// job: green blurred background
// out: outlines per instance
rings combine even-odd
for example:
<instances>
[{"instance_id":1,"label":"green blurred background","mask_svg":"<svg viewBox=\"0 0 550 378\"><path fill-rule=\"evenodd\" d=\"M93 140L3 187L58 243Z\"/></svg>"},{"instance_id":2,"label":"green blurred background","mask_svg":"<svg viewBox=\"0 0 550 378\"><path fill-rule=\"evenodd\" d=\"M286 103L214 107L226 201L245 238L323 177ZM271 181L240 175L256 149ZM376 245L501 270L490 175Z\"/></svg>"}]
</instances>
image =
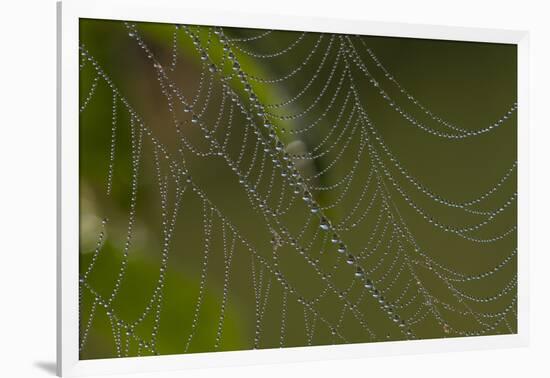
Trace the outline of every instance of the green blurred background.
<instances>
[{"instance_id":1,"label":"green blurred background","mask_svg":"<svg viewBox=\"0 0 550 378\"><path fill-rule=\"evenodd\" d=\"M174 232L162 298L160 327L155 348L148 351L154 319L150 315L127 336L125 324L134 322L143 313L158 281L163 239L161 200L155 169L154 148L146 136L141 151L136 213L126 273L111 311L124 325L113 328L106 309L98 305L90 322L94 297L89 288L105 299L112 293L122 259L129 217L132 170L132 149L129 112L118 97L116 140L111 196L106 193L112 130L112 89L101 79L80 120L80 253L81 275L88 269L102 229L102 219L108 219L95 266L81 287L81 337L86 336L80 359L117 357L117 338L125 356L184 353L199 293L204 252L204 218L202 201L189 190L184 193ZM253 208L233 172L219 156L199 157L186 149L180 154L175 125L180 125L183 136L199 151L208 151L208 143L178 103L176 124L160 87L156 68L121 21L80 19L80 41L169 154L184 162L195 182L264 258L273 263L272 234L267 230L262 216ZM363 40L404 87L431 110L461 128L475 130L494 123L516 102L516 47L512 45L362 36ZM470 200L492 188L516 160L516 116L491 133L456 141L433 136L412 126L386 104L357 68L350 69L369 117L401 164L431 190L457 202ZM437 229L421 218L393 189L392 197L419 244L436 261L463 274L476 274L492 269L516 248L516 233L494 243L473 243ZM256 320L251 253L237 241L232 262L223 332L218 350L240 350L253 348ZM223 223L214 216L204 296L195 333L187 353L214 351L224 284ZM321 142L336 118L350 84L346 79L335 97L343 63L325 93L305 117L295 120L272 120L283 143L307 150ZM327 293L317 304L320 313L334 324L341 320L341 330L349 342L400 340L405 336L380 309L375 300L354 283L348 297L363 299L358 307L377 337L373 340L349 311L341 315L342 305L335 293ZM303 63L320 36L309 32L290 53L269 59L255 58L237 49L233 50L247 74L268 78L279 78ZM324 283L292 246L285 245L277 250L279 268L307 301L323 292ZM325 34L307 65L293 78L274 85L251 83L262 104L278 103L294 96L306 85L328 47L330 36ZM202 61L187 33L177 29L177 62L168 77L190 99L200 83ZM263 290L272 280L261 327L260 348L279 347L283 290L269 272L263 271ZM132 23L159 63L168 68L173 62L174 24ZM415 201L443 223L459 226L478 223L483 217L459 212L428 200L393 170L396 180ZM304 316L303 306L288 294L284 346L307 346L312 315ZM325 213L335 225L355 206L372 167L366 157L360 163L348 193L338 205ZM515 259L488 280L456 284L463 291L480 298L497 294L516 275ZM332 278L336 286L346 288L353 282L353 268L338 260L339 255L315 242L310 251L325 271L340 263ZM251 52L266 54L284 49L298 39L302 33L277 31L261 39L234 43ZM358 132L336 166L314 183L320 187L340 181L356 160L360 142ZM375 202L369 216L355 229L341 232L351 250L360 252L376 222L382 201ZM227 150L235 158L245 143L244 163L253 161L254 137L243 142L245 120L236 111ZM516 208L514 204L496 217L495 222L470 235L484 239L500 234L516 224ZM203 116L204 124L214 124L219 114L221 97L218 76L207 71L203 79L206 89L212 80L212 93ZM459 307L449 289L429 270L418 266L418 276L435 297ZM282 116L303 112L319 95L327 80L317 80L293 106L269 110ZM410 327L417 338L458 337L429 315L424 321ZM408 104L373 63L368 67L398 104L431 127L442 129ZM515 172L500 190L475 208L486 210L500 207L517 189ZM211 37L210 58L218 62L224 53L211 27L188 26L204 46ZM281 220L292 233L298 234L308 216L301 198ZM480 326L473 318L440 309L452 328L474 333ZM490 303L468 303L481 314L501 311L513 301L515 290ZM337 158L338 147L325 156L300 166L302 175L312 175L329 166ZM372 277L379 280L392 265L395 245L384 259L377 254L360 262L368 268L382 262ZM85 59L80 75L80 94L82 106L98 72ZM312 345L340 342L318 320ZM174 183L168 175L168 163L161 158L160 168L168 183L168 214L174 207ZM229 38L246 38L263 34L261 30L223 28ZM337 35L319 77L328 78L337 53ZM397 299L411 277L402 273L387 296L391 300ZM329 114L306 136L290 133L316 120L329 107ZM337 201L339 193L313 192L322 207ZM420 297L401 313L406 320L424 306ZM237 79L228 83L241 97L246 95ZM501 324L488 333L508 333L512 330ZM270 180L263 179L257 192L266 192ZM307 228L304 239L315 236L316 227ZM508 320L513 332L517 326L512 312ZM196 104L205 104L205 92L201 92ZM226 111L220 129L228 128ZM382 252L390 234L381 237ZM253 178L260 172L257 166L251 170ZM280 182L271 188L279 194ZM369 63L364 48L360 56ZM261 270L257 263L254 268L257 276Z\"/></svg>"}]
</instances>

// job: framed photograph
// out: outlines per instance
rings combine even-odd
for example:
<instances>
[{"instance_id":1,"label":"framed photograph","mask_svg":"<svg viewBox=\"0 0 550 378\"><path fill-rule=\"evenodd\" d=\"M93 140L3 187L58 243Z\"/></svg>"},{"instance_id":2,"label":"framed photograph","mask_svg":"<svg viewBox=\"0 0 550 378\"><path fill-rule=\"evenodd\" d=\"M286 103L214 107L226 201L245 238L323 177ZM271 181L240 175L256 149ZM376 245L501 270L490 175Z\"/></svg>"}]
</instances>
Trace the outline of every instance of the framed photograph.
<instances>
[{"instance_id":1,"label":"framed photograph","mask_svg":"<svg viewBox=\"0 0 550 378\"><path fill-rule=\"evenodd\" d=\"M58 4L58 375L69 376L175 370L184 368L518 346L526 345L528 332L527 32L384 23L277 15L217 12L188 9L176 1L65 1Z\"/></svg>"}]
</instances>

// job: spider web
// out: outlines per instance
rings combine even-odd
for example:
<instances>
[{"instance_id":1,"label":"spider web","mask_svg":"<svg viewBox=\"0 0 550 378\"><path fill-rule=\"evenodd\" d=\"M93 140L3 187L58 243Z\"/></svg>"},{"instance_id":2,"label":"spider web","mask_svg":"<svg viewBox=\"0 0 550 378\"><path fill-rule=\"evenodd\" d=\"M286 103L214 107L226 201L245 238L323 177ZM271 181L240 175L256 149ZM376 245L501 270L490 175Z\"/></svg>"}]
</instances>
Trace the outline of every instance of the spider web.
<instances>
[{"instance_id":1,"label":"spider web","mask_svg":"<svg viewBox=\"0 0 550 378\"><path fill-rule=\"evenodd\" d=\"M496 133L515 126L516 102L503 109L503 115L475 129L449 122L426 107L386 67L369 46L369 38L358 36L163 24L169 31L164 50L151 34L151 25L115 22L112 27L120 33L134 64L130 67L101 61L102 52L89 50L83 39L80 46L81 72L92 80L81 79L81 127L101 128L101 145L81 138L81 145L98 150L90 159L101 161L99 173L90 173L81 161L81 176L91 176L101 190L91 190L97 200L93 248L84 247L81 236L80 312L80 358L119 357L212 351L516 333L517 280L515 154L493 184L470 196L479 187L474 177L462 196L441 191L446 185L417 175L414 162L402 158L392 142L402 129L423 140L422 148L435 151L443 144L467 153L470 141L483 139L491 147ZM143 93L117 79L126 69L147 85ZM145 253L155 274L136 270L137 256ZM85 117L94 112L108 113L107 122L95 123ZM377 113L389 113L395 123L387 124ZM113 203L121 198L124 205L113 211ZM496 178L490 164L479 164ZM89 222L81 217L81 234ZM88 211L87 203L80 203L83 214ZM231 336L240 326L242 337Z\"/></svg>"}]
</instances>

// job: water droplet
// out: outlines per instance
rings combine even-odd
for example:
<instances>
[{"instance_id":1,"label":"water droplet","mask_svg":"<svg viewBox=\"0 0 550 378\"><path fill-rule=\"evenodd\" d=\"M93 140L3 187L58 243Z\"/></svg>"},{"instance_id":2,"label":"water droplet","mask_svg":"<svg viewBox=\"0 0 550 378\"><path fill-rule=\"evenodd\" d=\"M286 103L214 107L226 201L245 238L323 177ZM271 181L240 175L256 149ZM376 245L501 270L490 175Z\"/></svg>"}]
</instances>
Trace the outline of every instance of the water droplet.
<instances>
[{"instance_id":1,"label":"water droplet","mask_svg":"<svg viewBox=\"0 0 550 378\"><path fill-rule=\"evenodd\" d=\"M337 250L340 253L345 253L346 251L346 247L344 243L340 243Z\"/></svg>"},{"instance_id":2,"label":"water droplet","mask_svg":"<svg viewBox=\"0 0 550 378\"><path fill-rule=\"evenodd\" d=\"M323 217L320 222L320 227L321 229L326 231L330 229L330 225L327 219Z\"/></svg>"}]
</instances>

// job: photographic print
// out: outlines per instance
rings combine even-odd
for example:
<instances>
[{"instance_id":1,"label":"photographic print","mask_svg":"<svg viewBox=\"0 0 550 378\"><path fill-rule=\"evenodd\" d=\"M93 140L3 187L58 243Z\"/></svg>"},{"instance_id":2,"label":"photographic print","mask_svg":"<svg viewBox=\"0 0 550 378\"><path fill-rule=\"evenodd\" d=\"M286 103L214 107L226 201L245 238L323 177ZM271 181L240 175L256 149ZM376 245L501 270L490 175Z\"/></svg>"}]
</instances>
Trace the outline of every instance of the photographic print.
<instances>
[{"instance_id":1,"label":"photographic print","mask_svg":"<svg viewBox=\"0 0 550 378\"><path fill-rule=\"evenodd\" d=\"M209 352L517 334L517 44L508 44L92 19L81 18L79 22L79 135L79 356L80 360Z\"/></svg>"}]
</instances>

